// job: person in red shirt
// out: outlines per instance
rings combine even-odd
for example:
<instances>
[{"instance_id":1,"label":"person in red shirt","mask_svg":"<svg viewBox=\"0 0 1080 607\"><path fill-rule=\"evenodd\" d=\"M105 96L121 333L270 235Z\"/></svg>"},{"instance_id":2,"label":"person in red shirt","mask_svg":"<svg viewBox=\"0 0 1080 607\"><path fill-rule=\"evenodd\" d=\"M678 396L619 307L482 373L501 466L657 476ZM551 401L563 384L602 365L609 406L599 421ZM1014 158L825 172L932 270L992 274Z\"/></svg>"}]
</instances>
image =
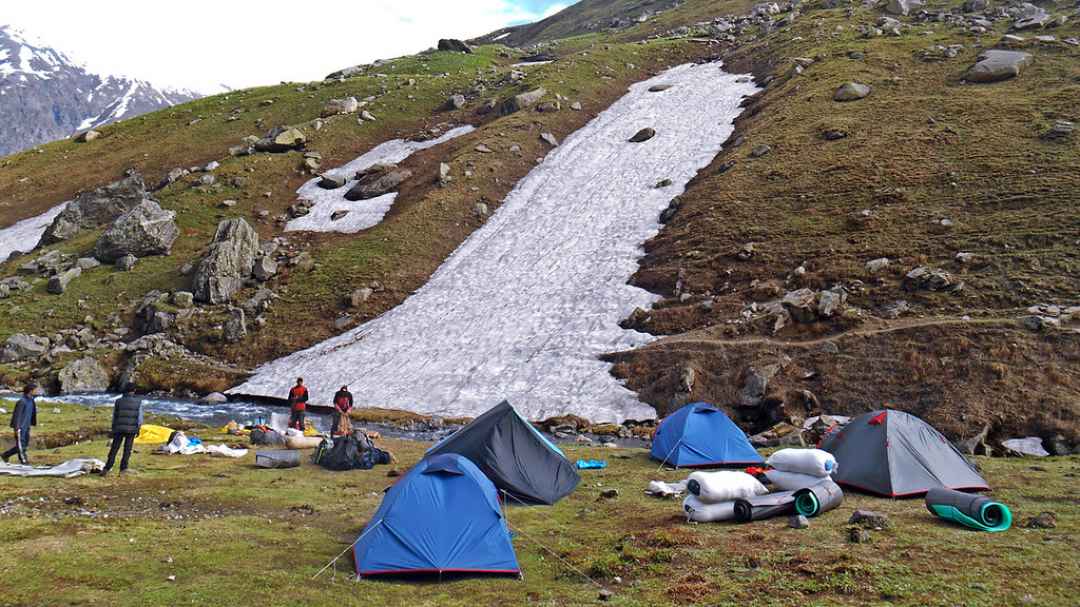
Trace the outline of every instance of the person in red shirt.
<instances>
[{"instance_id":1,"label":"person in red shirt","mask_svg":"<svg viewBox=\"0 0 1080 607\"><path fill-rule=\"evenodd\" d=\"M306 404L309 399L308 391L304 384L303 378L297 378L296 385L290 389L288 397L291 413L289 426L303 432L305 428L305 418Z\"/></svg>"},{"instance_id":2,"label":"person in red shirt","mask_svg":"<svg viewBox=\"0 0 1080 607\"><path fill-rule=\"evenodd\" d=\"M349 417L349 413L354 405L353 396L348 390L348 386L342 386L340 390L334 395L334 406L335 406L332 435L339 436L343 436L351 433L351 423Z\"/></svg>"}]
</instances>

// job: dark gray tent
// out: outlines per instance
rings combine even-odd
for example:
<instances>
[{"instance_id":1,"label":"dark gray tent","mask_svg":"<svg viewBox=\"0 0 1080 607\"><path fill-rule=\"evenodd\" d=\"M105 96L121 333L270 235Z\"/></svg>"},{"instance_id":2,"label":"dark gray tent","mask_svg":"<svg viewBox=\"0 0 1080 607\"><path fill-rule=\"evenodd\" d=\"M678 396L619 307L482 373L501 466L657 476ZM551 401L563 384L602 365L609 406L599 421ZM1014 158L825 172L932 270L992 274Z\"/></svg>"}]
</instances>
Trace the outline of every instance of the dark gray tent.
<instances>
[{"instance_id":1,"label":"dark gray tent","mask_svg":"<svg viewBox=\"0 0 1080 607\"><path fill-rule=\"evenodd\" d=\"M469 459L488 477L500 492L509 495L508 503L541 504L551 505L574 490L580 479L575 469L558 448L518 414L510 404L504 401L428 450L429 456L447 453L457 453Z\"/></svg>"},{"instance_id":2,"label":"dark gray tent","mask_svg":"<svg viewBox=\"0 0 1080 607\"><path fill-rule=\"evenodd\" d=\"M831 433L822 441L821 448L833 454L837 461L837 468L833 475L835 482L860 490L890 497L911 496L925 494L929 489L941 487L958 490L989 490L988 484L948 440L929 424L914 415L894 410L880 410L863 414L838 431Z\"/></svg>"}]
</instances>

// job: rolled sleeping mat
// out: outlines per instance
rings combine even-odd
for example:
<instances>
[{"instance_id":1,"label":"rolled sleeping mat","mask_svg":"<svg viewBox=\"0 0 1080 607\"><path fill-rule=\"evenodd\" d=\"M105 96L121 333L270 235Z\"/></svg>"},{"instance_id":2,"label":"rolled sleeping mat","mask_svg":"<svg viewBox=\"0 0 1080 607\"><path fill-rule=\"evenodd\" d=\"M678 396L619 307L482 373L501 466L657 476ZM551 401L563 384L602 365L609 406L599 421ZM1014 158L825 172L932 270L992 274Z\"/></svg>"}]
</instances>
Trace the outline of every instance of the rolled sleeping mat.
<instances>
[{"instance_id":1,"label":"rolled sleeping mat","mask_svg":"<svg viewBox=\"0 0 1080 607\"><path fill-rule=\"evenodd\" d=\"M688 495L683 502L683 508L688 521L699 522L717 522L730 520L734 518L734 501L729 501L711 504L703 503L700 499L693 495Z\"/></svg>"},{"instance_id":2,"label":"rolled sleeping mat","mask_svg":"<svg viewBox=\"0 0 1080 607\"><path fill-rule=\"evenodd\" d=\"M300 466L300 455L297 451L285 450L276 450L272 451L260 451L256 452L256 466L262 468L278 469L283 468L291 468Z\"/></svg>"},{"instance_id":3,"label":"rolled sleeping mat","mask_svg":"<svg viewBox=\"0 0 1080 607\"><path fill-rule=\"evenodd\" d=\"M965 493L944 488L929 489L925 499L927 509L933 514L943 519L958 523L977 530L991 532L1000 532L1008 529L1012 522L1012 514L1008 507L985 496Z\"/></svg>"},{"instance_id":4,"label":"rolled sleeping mat","mask_svg":"<svg viewBox=\"0 0 1080 607\"><path fill-rule=\"evenodd\" d=\"M842 504L844 497L842 489L835 483L828 478L819 483L799 489L794 492L795 500L794 507L796 513L810 518L831 510Z\"/></svg>"},{"instance_id":5,"label":"rolled sleeping mat","mask_svg":"<svg viewBox=\"0 0 1080 607\"><path fill-rule=\"evenodd\" d=\"M736 521L744 523L779 516L787 515L794 512L795 492L791 491L787 491L734 500L734 517Z\"/></svg>"}]
</instances>

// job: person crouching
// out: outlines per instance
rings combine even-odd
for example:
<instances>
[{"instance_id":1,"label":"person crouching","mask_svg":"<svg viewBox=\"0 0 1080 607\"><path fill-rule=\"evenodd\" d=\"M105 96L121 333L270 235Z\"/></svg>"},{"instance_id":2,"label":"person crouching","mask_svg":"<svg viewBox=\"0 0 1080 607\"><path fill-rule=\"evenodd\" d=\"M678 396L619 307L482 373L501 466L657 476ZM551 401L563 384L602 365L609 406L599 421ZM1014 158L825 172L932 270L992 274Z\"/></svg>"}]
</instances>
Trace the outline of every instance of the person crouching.
<instances>
[{"instance_id":1,"label":"person crouching","mask_svg":"<svg viewBox=\"0 0 1080 607\"><path fill-rule=\"evenodd\" d=\"M347 386L342 386L340 390L334 395L334 405L335 407L333 417L332 436L344 436L352 433L352 426L349 414L354 405L353 396L349 391Z\"/></svg>"}]
</instances>

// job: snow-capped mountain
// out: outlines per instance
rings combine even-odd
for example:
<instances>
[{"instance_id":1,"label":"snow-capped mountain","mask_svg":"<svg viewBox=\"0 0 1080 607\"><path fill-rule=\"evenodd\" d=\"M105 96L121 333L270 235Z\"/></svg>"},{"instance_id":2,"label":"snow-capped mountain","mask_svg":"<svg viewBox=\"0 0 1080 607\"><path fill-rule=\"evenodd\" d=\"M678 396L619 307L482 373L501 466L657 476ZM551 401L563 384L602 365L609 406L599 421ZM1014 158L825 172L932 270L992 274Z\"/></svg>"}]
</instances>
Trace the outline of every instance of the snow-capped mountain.
<instances>
[{"instance_id":1,"label":"snow-capped mountain","mask_svg":"<svg viewBox=\"0 0 1080 607\"><path fill-rule=\"evenodd\" d=\"M77 132L197 98L202 95L192 91L158 88L144 81L121 77L93 74L61 52L30 40L24 33L10 26L0 26L0 155L5 155L42 143L70 136Z\"/></svg>"}]
</instances>

